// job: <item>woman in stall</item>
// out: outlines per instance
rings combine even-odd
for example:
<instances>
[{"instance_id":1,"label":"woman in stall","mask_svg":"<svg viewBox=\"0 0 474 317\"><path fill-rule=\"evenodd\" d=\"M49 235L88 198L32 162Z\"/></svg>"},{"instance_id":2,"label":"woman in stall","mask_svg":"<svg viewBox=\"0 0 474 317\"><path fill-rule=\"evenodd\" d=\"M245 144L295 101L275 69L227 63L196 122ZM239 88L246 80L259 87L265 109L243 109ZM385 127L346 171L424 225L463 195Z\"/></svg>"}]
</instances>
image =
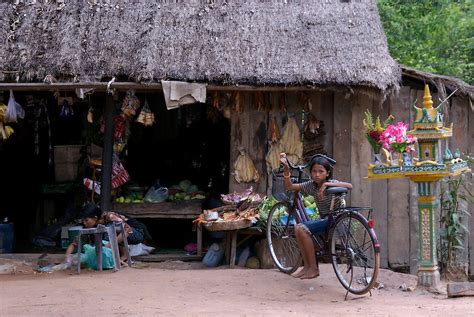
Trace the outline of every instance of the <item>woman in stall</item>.
<instances>
[{"instance_id":1,"label":"woman in stall","mask_svg":"<svg viewBox=\"0 0 474 317\"><path fill-rule=\"evenodd\" d=\"M148 235L148 232L144 224L133 218L127 217L124 215L111 211L102 213L101 209L97 205L90 203L84 207L82 214L82 223L85 228L93 228L100 224L105 225L110 225L114 223L124 223L124 227L125 231L123 236L122 232L117 234L117 239L118 243L122 243L125 234L128 244L132 245L142 243ZM68 247L66 251L66 264L72 264L72 253L77 246L79 240L75 239ZM122 257L126 254L121 246L121 251ZM109 243L106 247L110 247Z\"/></svg>"}]
</instances>

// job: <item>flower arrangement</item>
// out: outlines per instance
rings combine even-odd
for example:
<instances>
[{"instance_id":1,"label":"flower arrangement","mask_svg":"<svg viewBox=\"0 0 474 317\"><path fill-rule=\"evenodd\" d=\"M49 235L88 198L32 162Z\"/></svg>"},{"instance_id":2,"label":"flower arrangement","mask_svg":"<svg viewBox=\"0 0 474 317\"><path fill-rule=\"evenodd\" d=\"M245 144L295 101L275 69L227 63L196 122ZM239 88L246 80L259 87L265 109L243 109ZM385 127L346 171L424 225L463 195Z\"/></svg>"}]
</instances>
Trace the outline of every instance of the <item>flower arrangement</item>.
<instances>
[{"instance_id":1,"label":"flower arrangement","mask_svg":"<svg viewBox=\"0 0 474 317\"><path fill-rule=\"evenodd\" d=\"M368 109L365 113L365 118L363 121L366 130L365 131L366 137L374 152L376 154L380 153L382 146L381 138L383 133L387 127L394 119L392 115L391 115L385 120L381 123L379 115L374 122L373 116Z\"/></svg>"},{"instance_id":2,"label":"flower arrangement","mask_svg":"<svg viewBox=\"0 0 474 317\"><path fill-rule=\"evenodd\" d=\"M381 135L379 141L381 143L382 147L391 152L396 152L400 153L407 152L414 152L414 144L417 138L411 135L407 134L408 128L408 124L401 121L396 124L392 124L388 125Z\"/></svg>"}]
</instances>

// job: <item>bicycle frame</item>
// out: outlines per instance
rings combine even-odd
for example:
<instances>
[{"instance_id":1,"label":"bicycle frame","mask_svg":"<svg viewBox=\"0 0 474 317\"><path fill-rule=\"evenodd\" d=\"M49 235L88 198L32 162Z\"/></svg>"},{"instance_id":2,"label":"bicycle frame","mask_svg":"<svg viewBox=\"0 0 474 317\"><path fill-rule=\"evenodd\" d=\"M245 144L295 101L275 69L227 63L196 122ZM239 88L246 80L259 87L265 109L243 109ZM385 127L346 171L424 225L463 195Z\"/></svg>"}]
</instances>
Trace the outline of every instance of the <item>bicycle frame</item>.
<instances>
[{"instance_id":1,"label":"bicycle frame","mask_svg":"<svg viewBox=\"0 0 474 317\"><path fill-rule=\"evenodd\" d=\"M308 215L303 204L301 192L293 192L293 198L288 200L291 204L290 214L285 225L287 229L291 224L291 217L292 215L295 223L296 224L311 220ZM338 218L342 216L345 213L359 214L369 223L368 219L372 219L372 215L373 209L368 207L342 207L335 210L331 209L328 216L328 220L331 224L335 224ZM328 245L329 239L328 234L331 228L330 224L325 233L320 235L323 237L322 242L314 235L312 235L313 240L318 247L317 256L332 256L328 249ZM372 235L375 240L375 246L377 253L380 249L380 245L373 226L369 226ZM335 195L332 195L331 207L334 205ZM360 212L368 211L368 216L366 217ZM340 211L337 215L333 213Z\"/></svg>"}]
</instances>

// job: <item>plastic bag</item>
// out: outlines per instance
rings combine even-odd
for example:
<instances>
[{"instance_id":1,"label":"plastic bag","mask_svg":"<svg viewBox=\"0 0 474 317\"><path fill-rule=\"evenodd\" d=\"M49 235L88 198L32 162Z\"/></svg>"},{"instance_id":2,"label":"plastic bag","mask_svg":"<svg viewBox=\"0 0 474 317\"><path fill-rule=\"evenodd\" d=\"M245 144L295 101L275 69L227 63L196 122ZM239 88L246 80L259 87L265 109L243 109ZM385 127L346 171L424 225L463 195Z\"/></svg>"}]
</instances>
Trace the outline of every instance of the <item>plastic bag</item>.
<instances>
[{"instance_id":1,"label":"plastic bag","mask_svg":"<svg viewBox=\"0 0 474 317\"><path fill-rule=\"evenodd\" d=\"M163 187L162 188L158 181L157 183L148 190L144 198L144 201L147 202L157 203L165 201L168 197L169 196L168 189L169 188Z\"/></svg>"},{"instance_id":2,"label":"plastic bag","mask_svg":"<svg viewBox=\"0 0 474 317\"><path fill-rule=\"evenodd\" d=\"M60 112L59 116L64 118L68 118L74 116L74 111L72 107L72 105L70 105L68 100L64 98L63 103Z\"/></svg>"},{"instance_id":3,"label":"plastic bag","mask_svg":"<svg viewBox=\"0 0 474 317\"><path fill-rule=\"evenodd\" d=\"M13 92L14 91L10 90L10 95L7 107L7 110L5 114L5 122L17 122L18 119L23 119L25 115L25 112L21 105L16 102L14 96Z\"/></svg>"},{"instance_id":4,"label":"plastic bag","mask_svg":"<svg viewBox=\"0 0 474 317\"><path fill-rule=\"evenodd\" d=\"M83 245L84 251L83 259L81 256L81 263L84 262L88 268L97 270L96 256L96 252L95 247L88 244ZM114 268L114 261L112 252L112 248L102 247L102 269L110 269ZM108 243L107 241L103 241L102 244Z\"/></svg>"},{"instance_id":5,"label":"plastic bag","mask_svg":"<svg viewBox=\"0 0 474 317\"><path fill-rule=\"evenodd\" d=\"M119 158L115 153L113 156L112 178L112 188L116 188L126 183L129 179L129 175L128 173L123 166Z\"/></svg>"},{"instance_id":6,"label":"plastic bag","mask_svg":"<svg viewBox=\"0 0 474 317\"><path fill-rule=\"evenodd\" d=\"M148 246L142 243L138 243L140 244L133 245L129 245L129 252L130 256L135 257L135 256L146 255L150 254L155 248Z\"/></svg>"}]
</instances>

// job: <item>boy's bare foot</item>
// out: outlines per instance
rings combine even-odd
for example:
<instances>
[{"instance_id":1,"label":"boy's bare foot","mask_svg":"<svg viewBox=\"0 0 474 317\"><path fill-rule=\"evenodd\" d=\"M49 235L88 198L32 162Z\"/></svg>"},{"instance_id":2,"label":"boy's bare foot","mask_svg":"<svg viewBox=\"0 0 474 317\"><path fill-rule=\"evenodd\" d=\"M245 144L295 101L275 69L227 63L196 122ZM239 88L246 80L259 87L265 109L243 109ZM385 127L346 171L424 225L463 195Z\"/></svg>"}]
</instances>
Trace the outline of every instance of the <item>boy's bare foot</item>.
<instances>
[{"instance_id":1,"label":"boy's bare foot","mask_svg":"<svg viewBox=\"0 0 474 317\"><path fill-rule=\"evenodd\" d=\"M301 279L310 279L317 278L319 275L319 270L307 270L305 274L299 277Z\"/></svg>"},{"instance_id":2,"label":"boy's bare foot","mask_svg":"<svg viewBox=\"0 0 474 317\"><path fill-rule=\"evenodd\" d=\"M300 271L293 273L292 276L296 278L299 278L305 274L307 270L303 267Z\"/></svg>"}]
</instances>

